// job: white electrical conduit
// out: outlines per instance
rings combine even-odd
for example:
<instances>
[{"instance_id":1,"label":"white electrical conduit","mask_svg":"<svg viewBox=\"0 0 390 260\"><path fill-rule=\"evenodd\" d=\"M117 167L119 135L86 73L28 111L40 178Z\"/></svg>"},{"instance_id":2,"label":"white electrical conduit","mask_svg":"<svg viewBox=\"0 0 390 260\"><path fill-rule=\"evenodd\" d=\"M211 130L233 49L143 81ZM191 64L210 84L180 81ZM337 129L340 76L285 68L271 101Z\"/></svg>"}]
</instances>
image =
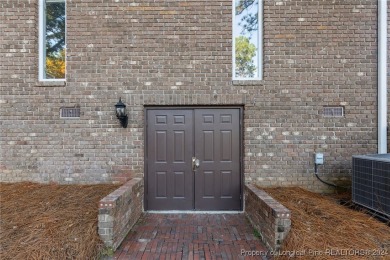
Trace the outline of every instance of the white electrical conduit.
<instances>
[{"instance_id":1,"label":"white electrical conduit","mask_svg":"<svg viewBox=\"0 0 390 260\"><path fill-rule=\"evenodd\" d=\"M378 154L387 153L387 0L378 0Z\"/></svg>"}]
</instances>

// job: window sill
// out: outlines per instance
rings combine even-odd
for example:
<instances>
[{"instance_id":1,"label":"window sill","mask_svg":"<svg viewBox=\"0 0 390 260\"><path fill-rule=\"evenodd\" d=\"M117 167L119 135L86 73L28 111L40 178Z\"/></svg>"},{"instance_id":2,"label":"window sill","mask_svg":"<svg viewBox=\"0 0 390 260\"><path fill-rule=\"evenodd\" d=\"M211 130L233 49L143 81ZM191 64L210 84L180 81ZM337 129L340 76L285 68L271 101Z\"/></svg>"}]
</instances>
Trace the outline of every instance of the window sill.
<instances>
[{"instance_id":1,"label":"window sill","mask_svg":"<svg viewBox=\"0 0 390 260\"><path fill-rule=\"evenodd\" d=\"M250 86L254 85L258 85L262 86L264 85L264 81L262 80L232 80L232 85L242 86L246 86L250 85Z\"/></svg>"},{"instance_id":2,"label":"window sill","mask_svg":"<svg viewBox=\"0 0 390 260\"><path fill-rule=\"evenodd\" d=\"M62 87L66 86L66 81L64 80L53 81L47 80L49 81L36 81L38 82L34 85L37 87Z\"/></svg>"}]
</instances>

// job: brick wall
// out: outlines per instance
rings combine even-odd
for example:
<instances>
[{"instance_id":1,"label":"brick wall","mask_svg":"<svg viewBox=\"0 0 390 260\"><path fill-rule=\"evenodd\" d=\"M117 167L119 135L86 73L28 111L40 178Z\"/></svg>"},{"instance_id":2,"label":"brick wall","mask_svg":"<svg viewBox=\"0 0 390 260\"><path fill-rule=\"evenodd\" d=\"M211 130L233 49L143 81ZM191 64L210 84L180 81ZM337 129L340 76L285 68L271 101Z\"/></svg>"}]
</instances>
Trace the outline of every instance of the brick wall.
<instances>
[{"instance_id":1,"label":"brick wall","mask_svg":"<svg viewBox=\"0 0 390 260\"><path fill-rule=\"evenodd\" d=\"M264 80L255 82L232 81L231 0L209 1L102 1L67 0L67 67L66 86L47 86L37 82L38 47L37 12L37 0L0 0L0 67L1 181L31 180L43 182L78 183L106 182L126 171L142 177L144 165L144 105L210 105L239 104L245 106L244 125L244 169L247 182L254 181L264 186L277 185L301 185L313 190L321 190L326 188L313 177L313 152L324 152L326 164L319 169L323 178L332 181L348 179L351 172L351 155L356 154L375 153L377 148L376 85L376 36L376 1L342 0L264 1ZM129 114L129 128L122 129L114 113L114 106L120 96L127 105ZM80 106L81 119L68 120L59 118L59 109L64 106ZM345 118L325 118L321 115L323 106L344 106Z\"/></svg>"},{"instance_id":2,"label":"brick wall","mask_svg":"<svg viewBox=\"0 0 390 260\"><path fill-rule=\"evenodd\" d=\"M102 240L106 246L115 250L117 249L128 233L140 217L143 210L143 194L144 196L143 181L141 178L134 178L126 183L116 190L108 195L99 202L98 228L98 232Z\"/></svg>"},{"instance_id":3,"label":"brick wall","mask_svg":"<svg viewBox=\"0 0 390 260\"><path fill-rule=\"evenodd\" d=\"M264 191L257 188L253 185L249 184L245 186L245 214L254 228L259 232L261 239L270 250L279 251L291 228L291 212L281 204Z\"/></svg>"}]
</instances>

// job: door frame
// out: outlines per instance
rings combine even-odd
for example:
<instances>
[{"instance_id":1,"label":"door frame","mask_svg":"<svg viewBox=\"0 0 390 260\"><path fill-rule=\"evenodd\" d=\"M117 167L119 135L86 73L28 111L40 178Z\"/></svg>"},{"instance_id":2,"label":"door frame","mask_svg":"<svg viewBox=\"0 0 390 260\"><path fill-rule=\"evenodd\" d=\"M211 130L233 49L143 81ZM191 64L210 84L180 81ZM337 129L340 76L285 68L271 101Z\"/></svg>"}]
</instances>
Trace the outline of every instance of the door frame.
<instances>
[{"instance_id":1,"label":"door frame","mask_svg":"<svg viewBox=\"0 0 390 260\"><path fill-rule=\"evenodd\" d=\"M245 182L244 169L244 121L244 106L240 105L197 105L193 106L169 105L144 105L144 117L143 115L144 122L144 196L143 201L144 211L148 211L148 206L147 202L148 194L148 163L147 150L148 144L147 135L148 127L147 123L148 121L147 114L148 110L169 110L192 109L239 109L239 141L240 145L239 158L240 171L239 169L240 179L240 210L243 211L244 207L244 186ZM190 211L196 213L196 210L192 210Z\"/></svg>"}]
</instances>

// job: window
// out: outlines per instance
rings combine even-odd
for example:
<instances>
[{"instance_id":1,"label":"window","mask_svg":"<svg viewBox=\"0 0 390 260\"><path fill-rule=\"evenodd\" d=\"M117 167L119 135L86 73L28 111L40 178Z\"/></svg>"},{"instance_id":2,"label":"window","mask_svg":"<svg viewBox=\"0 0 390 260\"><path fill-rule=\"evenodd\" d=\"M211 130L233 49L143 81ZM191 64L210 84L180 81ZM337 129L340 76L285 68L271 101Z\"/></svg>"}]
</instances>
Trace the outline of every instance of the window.
<instances>
[{"instance_id":1,"label":"window","mask_svg":"<svg viewBox=\"0 0 390 260\"><path fill-rule=\"evenodd\" d=\"M262 12L263 11L262 0L233 0L233 79L238 80L262 80L262 22L263 17Z\"/></svg>"},{"instance_id":2,"label":"window","mask_svg":"<svg viewBox=\"0 0 390 260\"><path fill-rule=\"evenodd\" d=\"M66 43L65 39L66 31L66 23L65 0L39 0L39 80L43 81L47 80L54 81L58 80L63 82L65 79L65 69Z\"/></svg>"}]
</instances>

